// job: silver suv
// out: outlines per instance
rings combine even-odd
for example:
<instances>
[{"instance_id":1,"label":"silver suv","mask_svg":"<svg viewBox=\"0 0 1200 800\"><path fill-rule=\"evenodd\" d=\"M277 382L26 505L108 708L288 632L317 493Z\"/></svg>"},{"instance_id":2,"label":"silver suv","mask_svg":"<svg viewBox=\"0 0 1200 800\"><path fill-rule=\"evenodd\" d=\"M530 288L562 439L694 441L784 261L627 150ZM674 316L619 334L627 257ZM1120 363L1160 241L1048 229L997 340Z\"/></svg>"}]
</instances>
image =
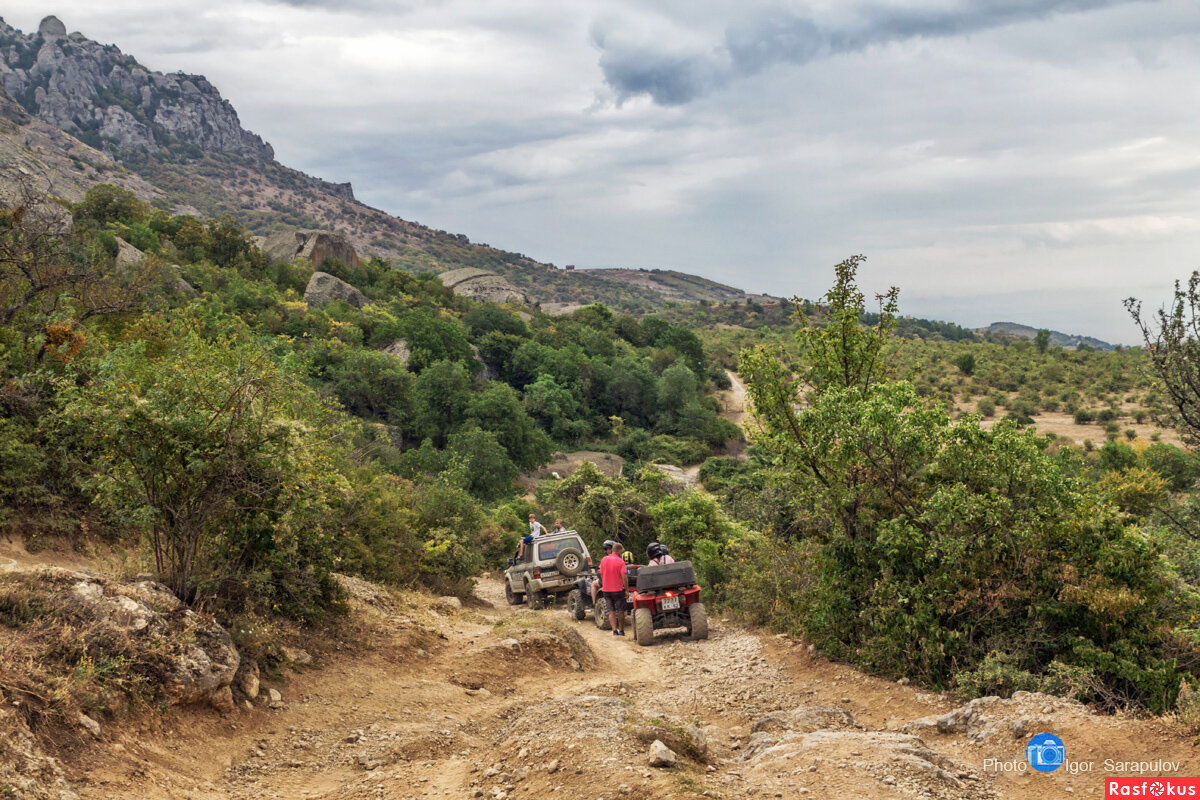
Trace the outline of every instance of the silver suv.
<instances>
[{"instance_id":1,"label":"silver suv","mask_svg":"<svg viewBox=\"0 0 1200 800\"><path fill-rule=\"evenodd\" d=\"M513 605L528 601L531 608L538 609L543 607L548 594L567 592L574 588L578 576L593 569L591 557L580 535L574 529L561 533L537 537L527 544L522 557L510 559L508 568L505 573L505 592L508 603Z\"/></svg>"}]
</instances>

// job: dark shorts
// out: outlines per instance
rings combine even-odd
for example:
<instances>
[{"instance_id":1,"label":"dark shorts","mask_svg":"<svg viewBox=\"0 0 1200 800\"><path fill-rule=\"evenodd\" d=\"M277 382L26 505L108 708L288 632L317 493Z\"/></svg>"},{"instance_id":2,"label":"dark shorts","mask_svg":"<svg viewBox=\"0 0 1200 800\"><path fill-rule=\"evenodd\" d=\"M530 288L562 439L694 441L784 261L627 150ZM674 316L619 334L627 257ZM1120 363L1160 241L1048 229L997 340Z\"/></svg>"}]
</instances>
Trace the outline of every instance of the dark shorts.
<instances>
[{"instance_id":1,"label":"dark shorts","mask_svg":"<svg viewBox=\"0 0 1200 800\"><path fill-rule=\"evenodd\" d=\"M603 594L607 600L610 611L623 612L627 610L625 591L604 591Z\"/></svg>"}]
</instances>

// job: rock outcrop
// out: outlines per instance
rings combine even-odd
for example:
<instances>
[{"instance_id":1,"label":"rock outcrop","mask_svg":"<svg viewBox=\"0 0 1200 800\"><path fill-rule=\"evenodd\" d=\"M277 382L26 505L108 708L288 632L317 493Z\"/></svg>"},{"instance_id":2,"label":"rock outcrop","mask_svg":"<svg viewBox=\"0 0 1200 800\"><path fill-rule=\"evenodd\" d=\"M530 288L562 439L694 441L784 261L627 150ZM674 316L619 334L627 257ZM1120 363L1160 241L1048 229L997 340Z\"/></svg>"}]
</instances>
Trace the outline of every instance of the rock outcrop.
<instances>
[{"instance_id":1,"label":"rock outcrop","mask_svg":"<svg viewBox=\"0 0 1200 800\"><path fill-rule=\"evenodd\" d=\"M307 285L304 295L304 299L310 306L319 307L338 299L344 300L356 308L362 308L369 301L362 292L348 283L330 274L322 272L314 272Z\"/></svg>"},{"instance_id":2,"label":"rock outcrop","mask_svg":"<svg viewBox=\"0 0 1200 800\"><path fill-rule=\"evenodd\" d=\"M186 607L163 585L148 580L129 585L87 574L53 570L54 581L62 585L70 583L69 590L57 596L56 602L79 623L87 638L100 642L127 637L144 644L144 648L166 657L160 661L163 697L172 704L208 703L222 710L231 708L230 687L241 660L228 632L210 619L197 614Z\"/></svg>"},{"instance_id":3,"label":"rock outcrop","mask_svg":"<svg viewBox=\"0 0 1200 800\"><path fill-rule=\"evenodd\" d=\"M260 162L273 160L273 149L256 135L242 128L236 111L203 76L152 72L112 45L102 45L78 33L67 34L65 25L55 17L46 17L35 34L25 34L0 21L0 84L30 113L96 147L112 146L118 149L156 153L165 148L186 153L190 147L201 152L230 154Z\"/></svg>"},{"instance_id":4,"label":"rock outcrop","mask_svg":"<svg viewBox=\"0 0 1200 800\"><path fill-rule=\"evenodd\" d=\"M496 273L476 268L464 268L443 273L439 276L444 286L451 289L458 295L477 300L499 303L514 303L522 305L530 305L529 297L523 291L509 283Z\"/></svg>"},{"instance_id":5,"label":"rock outcrop","mask_svg":"<svg viewBox=\"0 0 1200 800\"><path fill-rule=\"evenodd\" d=\"M405 339L397 339L387 346L383 348L381 352L394 357L398 359L406 367L411 356L411 351Z\"/></svg>"},{"instance_id":6,"label":"rock outcrop","mask_svg":"<svg viewBox=\"0 0 1200 800\"><path fill-rule=\"evenodd\" d=\"M301 258L307 259L313 268L317 270L327 261L336 258L351 269L357 269L360 265L360 260L354 248L344 236L336 232L317 230L294 230L275 234L264 241L262 248L270 259L291 262Z\"/></svg>"}]
</instances>

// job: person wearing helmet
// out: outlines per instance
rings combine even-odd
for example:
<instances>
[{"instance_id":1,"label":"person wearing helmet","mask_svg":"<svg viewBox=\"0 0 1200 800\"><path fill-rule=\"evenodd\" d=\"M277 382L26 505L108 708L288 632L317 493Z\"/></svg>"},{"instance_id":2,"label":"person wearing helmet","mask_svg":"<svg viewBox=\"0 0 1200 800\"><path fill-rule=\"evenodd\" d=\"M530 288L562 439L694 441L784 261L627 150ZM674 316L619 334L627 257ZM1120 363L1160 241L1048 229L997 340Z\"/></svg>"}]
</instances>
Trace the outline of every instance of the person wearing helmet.
<instances>
[{"instance_id":1,"label":"person wearing helmet","mask_svg":"<svg viewBox=\"0 0 1200 800\"><path fill-rule=\"evenodd\" d=\"M657 542L651 542L647 548L648 566L655 566L674 563L674 559L670 555L667 547Z\"/></svg>"}]
</instances>

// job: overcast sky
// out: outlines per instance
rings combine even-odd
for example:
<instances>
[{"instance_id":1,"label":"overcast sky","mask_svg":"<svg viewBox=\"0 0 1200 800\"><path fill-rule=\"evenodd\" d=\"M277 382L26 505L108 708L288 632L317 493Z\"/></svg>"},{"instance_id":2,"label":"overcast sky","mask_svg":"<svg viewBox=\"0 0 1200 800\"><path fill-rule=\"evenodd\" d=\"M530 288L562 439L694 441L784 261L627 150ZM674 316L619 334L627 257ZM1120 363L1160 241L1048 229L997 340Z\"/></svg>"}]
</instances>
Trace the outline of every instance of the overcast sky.
<instances>
[{"instance_id":1,"label":"overcast sky","mask_svg":"<svg viewBox=\"0 0 1200 800\"><path fill-rule=\"evenodd\" d=\"M19 0L0 3L4 20L28 32L49 12L92 39L115 44L154 70L204 73L237 108L244 125L272 143L280 162L332 181L352 180L358 199L402 217L561 265L675 268L758 292L816 298L829 287L833 264L856 252L868 256L859 281L868 293L899 285L902 312L977 326L1003 319L1134 344L1138 338L1119 301L1132 294L1157 307L1200 260L1200 15L1194 2L1095 0L985 0L757 2L590 0L203 0L56 0L53 6Z\"/></svg>"}]
</instances>

